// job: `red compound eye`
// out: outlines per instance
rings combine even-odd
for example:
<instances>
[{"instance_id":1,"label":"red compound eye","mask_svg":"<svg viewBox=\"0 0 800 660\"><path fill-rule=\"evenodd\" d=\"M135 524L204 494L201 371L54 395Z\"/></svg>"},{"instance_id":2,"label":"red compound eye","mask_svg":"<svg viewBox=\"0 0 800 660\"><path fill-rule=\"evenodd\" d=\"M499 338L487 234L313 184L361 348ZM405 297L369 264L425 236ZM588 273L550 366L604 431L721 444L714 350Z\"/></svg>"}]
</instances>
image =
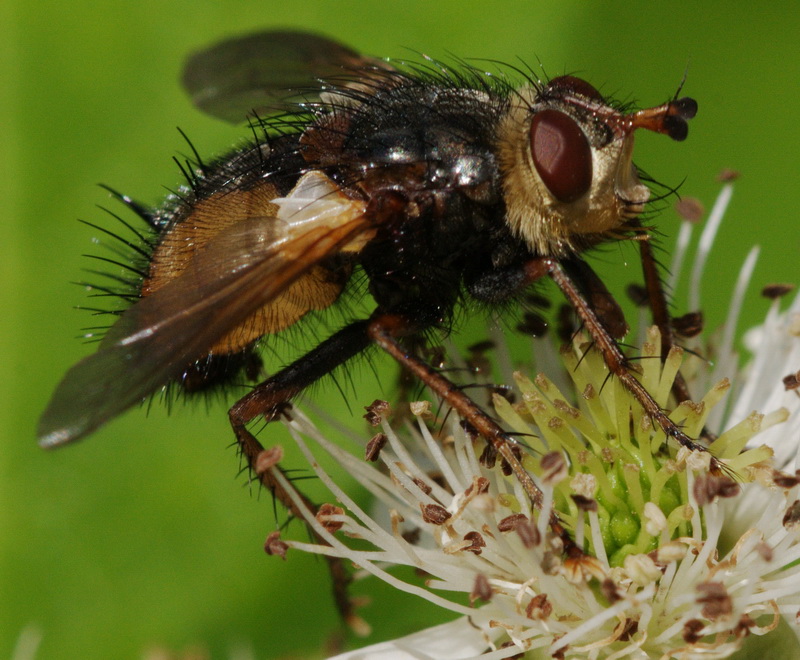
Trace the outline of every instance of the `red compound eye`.
<instances>
[{"instance_id":1,"label":"red compound eye","mask_svg":"<svg viewBox=\"0 0 800 660\"><path fill-rule=\"evenodd\" d=\"M585 134L574 120L566 114L557 110L547 109L536 114L531 122L530 135L533 162L542 180L552 194L561 202L572 202L583 196L590 189L592 178L592 158L591 149Z\"/></svg>"},{"instance_id":2,"label":"red compound eye","mask_svg":"<svg viewBox=\"0 0 800 660\"><path fill-rule=\"evenodd\" d=\"M566 94L578 94L600 103L605 104L605 100L598 90L594 88L591 84L579 78L568 75L552 78L547 85L547 91L554 92L562 97Z\"/></svg>"}]
</instances>

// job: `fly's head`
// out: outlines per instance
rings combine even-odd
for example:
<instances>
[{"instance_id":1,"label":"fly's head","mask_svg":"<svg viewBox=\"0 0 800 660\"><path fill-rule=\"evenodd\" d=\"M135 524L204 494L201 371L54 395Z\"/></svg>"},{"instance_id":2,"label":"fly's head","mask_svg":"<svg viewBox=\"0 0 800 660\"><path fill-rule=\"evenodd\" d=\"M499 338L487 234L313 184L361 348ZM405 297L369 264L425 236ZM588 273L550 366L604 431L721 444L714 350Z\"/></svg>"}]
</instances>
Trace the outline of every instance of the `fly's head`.
<instances>
[{"instance_id":1,"label":"fly's head","mask_svg":"<svg viewBox=\"0 0 800 660\"><path fill-rule=\"evenodd\" d=\"M610 234L641 213L650 195L649 189L641 182L632 158L635 129L642 128L665 134L678 141L685 139L688 131L687 120L696 115L697 103L691 98L676 99L663 105L627 114L612 106L587 82L572 76L560 76L540 88L522 88L501 124L498 135L498 149L508 221L514 233L525 241L533 252L540 255L561 257Z\"/></svg>"}]
</instances>

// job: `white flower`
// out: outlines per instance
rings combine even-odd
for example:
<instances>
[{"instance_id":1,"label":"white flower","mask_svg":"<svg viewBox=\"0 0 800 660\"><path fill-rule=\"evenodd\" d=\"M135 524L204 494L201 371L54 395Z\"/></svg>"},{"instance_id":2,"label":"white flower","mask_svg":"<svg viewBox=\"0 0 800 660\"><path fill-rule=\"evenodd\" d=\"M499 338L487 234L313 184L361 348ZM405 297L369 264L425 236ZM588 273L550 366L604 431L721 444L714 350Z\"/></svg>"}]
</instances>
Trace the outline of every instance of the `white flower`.
<instances>
[{"instance_id":1,"label":"white flower","mask_svg":"<svg viewBox=\"0 0 800 660\"><path fill-rule=\"evenodd\" d=\"M424 421L431 415L425 405L416 410L417 422L396 430L383 416L367 462L329 441L297 410L287 427L335 502L313 511L277 469L273 477L281 480L320 542L281 539L284 546L340 558L395 587L454 612L455 621L336 658L507 658L526 652L526 657L589 658L723 658L735 653L747 636L769 634L785 617L793 626L800 610L800 477L794 473L800 441L800 397L790 376L800 368L800 297L782 314L776 301L764 324L749 333L754 358L739 375L728 338L716 349L717 361L733 378L736 401L722 405L731 384L727 379L710 386L698 404L682 403L671 414L695 438L706 427L725 429L710 447L737 479L708 472L708 454L673 447L616 380L606 381L607 369L599 356L578 341L562 358L573 385L564 393L543 374L532 381L514 374L522 402L515 404L495 395L495 413L526 442L523 463L544 495L540 509L534 509L520 485L486 452L483 439L468 434L453 418L445 428ZM660 339L657 329L649 329L642 345L641 381L664 407L678 369L692 376L692 387L708 379L708 367L698 358L683 364L682 350L674 350L663 365L656 357ZM382 514L367 513L333 481L314 454L320 450L331 456L372 493ZM419 582L403 580L391 573L394 566L411 566L428 577ZM554 533L550 513L555 512L569 534Z\"/></svg>"}]
</instances>

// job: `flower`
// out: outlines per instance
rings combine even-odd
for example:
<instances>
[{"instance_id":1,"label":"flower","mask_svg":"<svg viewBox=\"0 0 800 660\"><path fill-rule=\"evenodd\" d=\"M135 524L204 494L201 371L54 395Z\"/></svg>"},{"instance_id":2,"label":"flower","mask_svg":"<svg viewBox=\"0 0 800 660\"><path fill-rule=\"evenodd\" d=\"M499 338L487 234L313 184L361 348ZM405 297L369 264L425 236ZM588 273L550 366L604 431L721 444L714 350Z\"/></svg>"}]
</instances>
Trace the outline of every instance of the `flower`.
<instances>
[{"instance_id":1,"label":"flower","mask_svg":"<svg viewBox=\"0 0 800 660\"><path fill-rule=\"evenodd\" d=\"M513 374L522 401L513 403L496 393L493 405L504 426L518 433L526 448L522 462L543 494L536 508L513 476L478 437L451 417L444 426L432 418L429 404L411 406L417 422L395 427L384 410L372 410L380 431L367 446L368 461L327 440L299 410L286 425L333 501L314 511L277 468L273 472L313 530L317 541L280 540L281 553L293 548L341 559L405 592L413 594L456 614L453 622L337 657L342 658L506 658L510 657L603 658L726 658L738 650L747 637L765 635L800 616L800 471L795 472L800 430L800 374L782 373L800 367L800 295L784 313L775 301L765 322L747 335L754 359L737 375L730 331L715 350L717 366L730 376L713 382L697 403L683 402L670 415L694 438L704 430L721 431L709 448L725 465L730 474L709 473L709 454L672 446L623 386L611 379L600 356L579 338L560 356L571 384L568 388L541 374L531 381L520 373ZM708 364L675 348L661 364L659 329L648 329L641 347L641 381L664 408L679 369L695 388L711 379ZM323 451L353 475L375 498L375 512L364 510L323 468L316 452ZM426 576L420 583L393 575L395 566L410 566ZM703 273L695 261L695 281ZM736 396L724 405L731 388Z\"/></svg>"}]
</instances>

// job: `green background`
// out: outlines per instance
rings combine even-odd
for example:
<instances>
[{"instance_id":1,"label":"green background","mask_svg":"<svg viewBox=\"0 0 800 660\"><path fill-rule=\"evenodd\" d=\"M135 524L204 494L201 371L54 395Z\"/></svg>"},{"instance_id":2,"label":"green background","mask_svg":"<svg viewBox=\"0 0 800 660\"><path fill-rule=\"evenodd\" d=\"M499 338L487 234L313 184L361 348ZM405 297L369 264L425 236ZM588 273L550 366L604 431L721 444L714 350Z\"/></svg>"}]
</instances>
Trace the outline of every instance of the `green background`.
<instances>
[{"instance_id":1,"label":"green background","mask_svg":"<svg viewBox=\"0 0 800 660\"><path fill-rule=\"evenodd\" d=\"M0 174L3 238L0 243L3 299L0 467L0 657L9 657L21 631L32 625L43 634L38 658L140 658L149 648L202 649L213 657L233 657L236 649L253 653L236 657L308 657L323 652L338 630L323 562L294 553L286 563L264 555L260 544L276 522L269 498L247 488L241 476L222 404L206 412L202 407L130 412L82 443L51 454L36 448L33 425L59 377L88 350L77 338L88 318L71 308L86 301L76 285L97 232L74 221L107 222L95 205L110 203L95 183L103 182L152 204L180 179L170 156L186 148L174 126L183 128L204 155L224 150L244 133L194 111L176 83L185 54L223 37L270 26L291 26L325 32L367 53L407 58L412 51L541 63L549 75L575 71L609 94L650 106L671 97L689 65L685 93L699 99L700 111L683 145L652 134L638 138L637 162L657 178L710 205L719 187L713 177L725 166L742 172L723 232L714 249L704 299L712 323L721 319L735 274L751 243L764 247L755 282L799 281L800 232L796 229L800 85L800 10L794 2L751 3L724 1L654 3L522 2L280 2L256 1L20 2L0 4ZM375 600L363 613L376 630L372 642L434 623L434 613L409 598L390 603L381 585L362 586ZM632 250L612 248L596 259L600 269L619 284L636 278L638 267ZM350 396L355 410L381 393L372 379ZM749 322L757 322L767 305L753 292L745 304ZM316 403L342 409L341 395L317 392ZM678 226L672 212L663 212L658 225L668 235Z\"/></svg>"}]
</instances>

